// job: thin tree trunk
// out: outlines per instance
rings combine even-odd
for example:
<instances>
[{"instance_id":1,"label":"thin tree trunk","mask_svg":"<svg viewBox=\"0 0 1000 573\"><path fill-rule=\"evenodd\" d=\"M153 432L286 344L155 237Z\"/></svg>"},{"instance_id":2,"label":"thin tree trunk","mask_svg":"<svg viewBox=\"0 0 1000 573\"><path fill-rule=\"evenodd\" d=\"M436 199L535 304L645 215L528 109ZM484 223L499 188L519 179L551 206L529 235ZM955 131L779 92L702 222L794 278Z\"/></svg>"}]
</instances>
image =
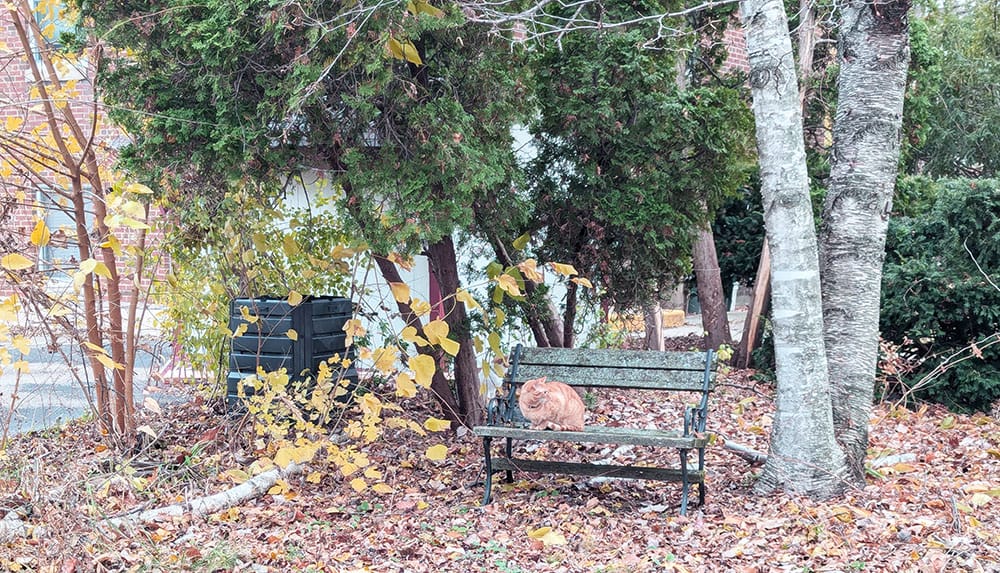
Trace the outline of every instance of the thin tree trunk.
<instances>
[{"instance_id":1,"label":"thin tree trunk","mask_svg":"<svg viewBox=\"0 0 1000 573\"><path fill-rule=\"evenodd\" d=\"M665 351L665 345L663 329L662 310L658 300L647 306L644 310L645 340L644 347L648 350L661 351Z\"/></svg>"},{"instance_id":2,"label":"thin tree trunk","mask_svg":"<svg viewBox=\"0 0 1000 573\"><path fill-rule=\"evenodd\" d=\"M535 284L531 281L525 281L525 301L519 303L524 311L526 320L538 347L563 347L563 324L559 318L557 310L549 297L541 294ZM501 265L508 267L514 266L515 262L511 256L502 240L491 233L487 233L487 238L493 249Z\"/></svg>"},{"instance_id":3,"label":"thin tree trunk","mask_svg":"<svg viewBox=\"0 0 1000 573\"><path fill-rule=\"evenodd\" d=\"M483 420L483 400L477 362L471 334L471 327L464 305L455 296L460 286L457 261L453 240L448 234L430 245L427 250L431 264L432 271L437 278L442 292L442 304L445 315L444 320L449 326L449 331L460 344L458 352L454 359L454 375L460 415L464 424L470 427L480 424Z\"/></svg>"},{"instance_id":4,"label":"thin tree trunk","mask_svg":"<svg viewBox=\"0 0 1000 573\"><path fill-rule=\"evenodd\" d=\"M707 344L709 348L716 349L723 345L732 345L732 341L719 264L713 235L710 227L700 229L693 250L693 263L697 286L703 326L707 336Z\"/></svg>"},{"instance_id":5,"label":"thin tree trunk","mask_svg":"<svg viewBox=\"0 0 1000 573\"><path fill-rule=\"evenodd\" d=\"M771 287L778 386L769 455L756 489L762 493L779 489L821 499L843 492L848 471L843 454L835 440L830 390L824 347L818 254L811 206L797 81L786 14L781 0L742 0L741 8L750 59L750 79L761 173L766 228L772 259Z\"/></svg>"},{"instance_id":6,"label":"thin tree trunk","mask_svg":"<svg viewBox=\"0 0 1000 573\"><path fill-rule=\"evenodd\" d=\"M822 270L826 345L830 375L834 385L833 411L838 438L845 451L855 480L862 484L877 361L880 291L886 234L898 165L903 104L909 58L908 21L909 0L897 0L875 4L854 0L842 6L837 108L834 126L834 150L829 187L824 205L822 238Z\"/></svg>"},{"instance_id":7,"label":"thin tree trunk","mask_svg":"<svg viewBox=\"0 0 1000 573\"><path fill-rule=\"evenodd\" d=\"M798 57L800 85L799 92L800 107L804 117L808 99L811 92L811 80L817 33L815 5L814 0L800 0L799 21L797 32L798 46Z\"/></svg>"},{"instance_id":8,"label":"thin tree trunk","mask_svg":"<svg viewBox=\"0 0 1000 573\"><path fill-rule=\"evenodd\" d=\"M578 285L572 282L567 283L566 300L566 304L563 319L563 335L562 333L563 346L567 348L572 348L574 343L574 329L577 307Z\"/></svg>"}]
</instances>

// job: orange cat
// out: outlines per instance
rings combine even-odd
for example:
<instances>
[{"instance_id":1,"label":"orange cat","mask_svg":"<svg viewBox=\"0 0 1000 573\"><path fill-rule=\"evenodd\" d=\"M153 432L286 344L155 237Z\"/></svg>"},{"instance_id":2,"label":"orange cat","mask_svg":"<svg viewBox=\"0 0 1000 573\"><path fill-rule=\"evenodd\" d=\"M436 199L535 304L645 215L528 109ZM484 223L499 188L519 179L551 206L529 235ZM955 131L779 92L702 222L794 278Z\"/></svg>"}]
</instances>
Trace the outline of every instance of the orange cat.
<instances>
[{"instance_id":1,"label":"orange cat","mask_svg":"<svg viewBox=\"0 0 1000 573\"><path fill-rule=\"evenodd\" d=\"M526 381L521 388L518 403L522 413L531 423L531 429L551 429L557 431L582 431L584 427L584 418L585 406L579 395L568 385L559 381L546 382L546 377Z\"/></svg>"}]
</instances>

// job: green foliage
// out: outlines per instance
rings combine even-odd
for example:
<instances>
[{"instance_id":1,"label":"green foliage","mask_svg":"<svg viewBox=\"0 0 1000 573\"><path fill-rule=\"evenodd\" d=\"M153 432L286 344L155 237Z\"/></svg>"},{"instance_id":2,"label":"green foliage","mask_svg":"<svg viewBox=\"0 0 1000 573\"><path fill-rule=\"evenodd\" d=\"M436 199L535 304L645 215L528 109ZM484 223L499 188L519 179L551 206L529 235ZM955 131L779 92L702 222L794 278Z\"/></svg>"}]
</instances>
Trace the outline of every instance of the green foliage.
<instances>
[{"instance_id":1,"label":"green foliage","mask_svg":"<svg viewBox=\"0 0 1000 573\"><path fill-rule=\"evenodd\" d=\"M940 177L994 177L1000 168L1000 95L994 87L1000 82L1000 32L996 24L1000 11L1000 5L993 1L979 0L970 4L947 3L943 6L931 6L925 19L915 19L911 26L912 63L905 106L904 171Z\"/></svg>"},{"instance_id":2,"label":"green foliage","mask_svg":"<svg viewBox=\"0 0 1000 573\"><path fill-rule=\"evenodd\" d=\"M637 307L690 272L690 251L697 227L704 224L724 199L746 180L751 126L749 111L737 91L723 87L677 88L676 67L671 50L651 50L645 44L647 30L633 30L574 35L562 39L560 49L541 50L532 62L540 113L532 128L539 154L529 167L535 226L541 230L540 259L570 262L621 307Z\"/></svg>"},{"instance_id":3,"label":"green foliage","mask_svg":"<svg viewBox=\"0 0 1000 573\"><path fill-rule=\"evenodd\" d=\"M740 194L727 200L717 214L713 226L713 230L719 261L723 286L738 283L753 287L762 249L765 233L759 182L755 181L753 185L741 189Z\"/></svg>"},{"instance_id":4,"label":"green foliage","mask_svg":"<svg viewBox=\"0 0 1000 573\"><path fill-rule=\"evenodd\" d=\"M923 212L911 217L894 218L890 223L883 280L881 327L884 338L897 343L910 341L924 361L907 382L912 384L935 369L943 359L1000 331L1000 291L995 271L1000 265L1000 182L994 180L948 180L937 183L933 204ZM955 408L987 409L1000 395L1000 354L995 347L979 349L971 348L971 359L951 365L929 382L922 395Z\"/></svg>"}]
</instances>

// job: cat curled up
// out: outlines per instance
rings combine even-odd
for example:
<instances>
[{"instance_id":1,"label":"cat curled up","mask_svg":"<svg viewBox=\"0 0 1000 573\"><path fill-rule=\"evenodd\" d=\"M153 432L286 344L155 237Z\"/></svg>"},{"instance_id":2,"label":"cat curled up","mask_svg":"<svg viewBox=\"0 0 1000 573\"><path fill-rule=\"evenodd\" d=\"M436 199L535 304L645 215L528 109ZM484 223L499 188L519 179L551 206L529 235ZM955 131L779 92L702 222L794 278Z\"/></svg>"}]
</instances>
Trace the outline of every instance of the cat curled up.
<instances>
[{"instance_id":1,"label":"cat curled up","mask_svg":"<svg viewBox=\"0 0 1000 573\"><path fill-rule=\"evenodd\" d=\"M522 413L531 423L531 429L549 429L557 431L583 431L585 406L578 393L565 383L555 381L547 382L545 377L527 380L521 387L518 402Z\"/></svg>"}]
</instances>

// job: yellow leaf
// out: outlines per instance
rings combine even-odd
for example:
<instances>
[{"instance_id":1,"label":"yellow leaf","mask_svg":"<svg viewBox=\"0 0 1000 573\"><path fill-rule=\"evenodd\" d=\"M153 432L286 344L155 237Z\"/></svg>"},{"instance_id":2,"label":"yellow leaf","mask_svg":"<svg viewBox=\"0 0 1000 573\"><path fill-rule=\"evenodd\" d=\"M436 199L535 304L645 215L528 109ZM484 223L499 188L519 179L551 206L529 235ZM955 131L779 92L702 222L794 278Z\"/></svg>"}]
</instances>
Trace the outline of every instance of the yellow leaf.
<instances>
[{"instance_id":1,"label":"yellow leaf","mask_svg":"<svg viewBox=\"0 0 1000 573\"><path fill-rule=\"evenodd\" d=\"M15 349L17 349L21 354L26 355L30 352L30 348L31 344L29 339L22 335L16 335L11 342Z\"/></svg>"},{"instance_id":2,"label":"yellow leaf","mask_svg":"<svg viewBox=\"0 0 1000 573\"><path fill-rule=\"evenodd\" d=\"M107 354L106 349L96 344L92 343L88 341L83 342L84 346L94 352L103 354Z\"/></svg>"},{"instance_id":3,"label":"yellow leaf","mask_svg":"<svg viewBox=\"0 0 1000 573\"><path fill-rule=\"evenodd\" d=\"M40 219L36 224L30 236L30 242L36 246L43 247L49 243L51 237L51 233L44 220Z\"/></svg>"},{"instance_id":4,"label":"yellow leaf","mask_svg":"<svg viewBox=\"0 0 1000 573\"><path fill-rule=\"evenodd\" d=\"M576 270L572 265L553 262L549 262L549 266L558 273L565 276L569 276L579 274Z\"/></svg>"},{"instance_id":5,"label":"yellow leaf","mask_svg":"<svg viewBox=\"0 0 1000 573\"><path fill-rule=\"evenodd\" d=\"M423 330L426 337L432 344L440 344L441 339L447 338L449 331L449 325L444 321L439 319L430 322L424 326Z\"/></svg>"},{"instance_id":6,"label":"yellow leaf","mask_svg":"<svg viewBox=\"0 0 1000 573\"><path fill-rule=\"evenodd\" d=\"M570 279L572 283L573 282L586 288L592 289L593 287L592 283L587 278L581 277L575 277Z\"/></svg>"},{"instance_id":7,"label":"yellow leaf","mask_svg":"<svg viewBox=\"0 0 1000 573\"><path fill-rule=\"evenodd\" d=\"M971 496L969 502L972 506L977 507L983 506L988 503L992 500L991 496L985 493L977 492Z\"/></svg>"},{"instance_id":8,"label":"yellow leaf","mask_svg":"<svg viewBox=\"0 0 1000 573\"><path fill-rule=\"evenodd\" d=\"M15 271L27 269L34 266L34 262L24 256L17 253L10 253L0 258L0 266L8 270Z\"/></svg>"},{"instance_id":9,"label":"yellow leaf","mask_svg":"<svg viewBox=\"0 0 1000 573\"><path fill-rule=\"evenodd\" d=\"M95 358L105 367L111 369L124 370L124 365L116 362L109 356L106 354L95 354Z\"/></svg>"},{"instance_id":10,"label":"yellow leaf","mask_svg":"<svg viewBox=\"0 0 1000 573\"><path fill-rule=\"evenodd\" d=\"M433 6L426 0L411 0L407 2L407 10L414 15L425 14L438 18L444 17L444 12L441 10Z\"/></svg>"},{"instance_id":11,"label":"yellow leaf","mask_svg":"<svg viewBox=\"0 0 1000 573\"><path fill-rule=\"evenodd\" d=\"M126 187L126 192L131 193L143 195L148 195L154 193L148 186L138 183L129 183ZM67 85L67 89L72 89L68 83Z\"/></svg>"},{"instance_id":12,"label":"yellow leaf","mask_svg":"<svg viewBox=\"0 0 1000 573\"><path fill-rule=\"evenodd\" d=\"M350 483L351 487L357 492L362 492L367 489L367 485L366 481L362 478L359 477L354 479Z\"/></svg>"},{"instance_id":13,"label":"yellow leaf","mask_svg":"<svg viewBox=\"0 0 1000 573\"><path fill-rule=\"evenodd\" d=\"M541 283L543 280L543 276L537 271L537 263L535 259L531 258L519 263L517 266L524 276L535 283Z\"/></svg>"},{"instance_id":14,"label":"yellow leaf","mask_svg":"<svg viewBox=\"0 0 1000 573\"><path fill-rule=\"evenodd\" d=\"M396 395L405 398L411 398L417 395L417 388L411 376L407 373L399 373L396 378Z\"/></svg>"},{"instance_id":15,"label":"yellow leaf","mask_svg":"<svg viewBox=\"0 0 1000 573\"><path fill-rule=\"evenodd\" d=\"M250 475L246 471L239 469L230 469L222 473L222 475L230 480L234 483L239 484L244 482L250 479Z\"/></svg>"},{"instance_id":16,"label":"yellow leaf","mask_svg":"<svg viewBox=\"0 0 1000 573\"><path fill-rule=\"evenodd\" d=\"M125 201L121 206L121 210L124 214L128 215L137 220L144 220L146 217L146 213L144 205L137 201L132 200L130 201Z\"/></svg>"},{"instance_id":17,"label":"yellow leaf","mask_svg":"<svg viewBox=\"0 0 1000 573\"><path fill-rule=\"evenodd\" d=\"M948 416L944 417L941 421L939 425L940 428L945 430L953 428L955 425L955 420L954 416Z\"/></svg>"},{"instance_id":18,"label":"yellow leaf","mask_svg":"<svg viewBox=\"0 0 1000 573\"><path fill-rule=\"evenodd\" d=\"M348 319L342 328L347 335L347 339L346 343L348 347L353 344L353 338L364 336L366 334L366 330L362 325L360 319Z\"/></svg>"},{"instance_id":19,"label":"yellow leaf","mask_svg":"<svg viewBox=\"0 0 1000 573\"><path fill-rule=\"evenodd\" d=\"M80 263L79 270L85 274L89 274L94 271L98 263L99 262L92 258L88 258Z\"/></svg>"},{"instance_id":20,"label":"yellow leaf","mask_svg":"<svg viewBox=\"0 0 1000 573\"><path fill-rule=\"evenodd\" d=\"M495 311L494 323L495 327L500 328L504 323L506 318L506 314L501 308L496 308Z\"/></svg>"},{"instance_id":21,"label":"yellow leaf","mask_svg":"<svg viewBox=\"0 0 1000 573\"><path fill-rule=\"evenodd\" d=\"M100 245L103 248L110 248L116 256L120 256L122 252L121 244L115 235L109 234L107 240Z\"/></svg>"},{"instance_id":22,"label":"yellow leaf","mask_svg":"<svg viewBox=\"0 0 1000 573\"><path fill-rule=\"evenodd\" d=\"M274 463L280 468L285 469L292 461L292 453L293 447L282 447L274 454Z\"/></svg>"},{"instance_id":23,"label":"yellow leaf","mask_svg":"<svg viewBox=\"0 0 1000 573\"><path fill-rule=\"evenodd\" d=\"M389 283L389 285L395 300L400 303L407 303L411 300L409 286L403 283Z\"/></svg>"},{"instance_id":24,"label":"yellow leaf","mask_svg":"<svg viewBox=\"0 0 1000 573\"><path fill-rule=\"evenodd\" d=\"M444 351L448 354L452 356L457 356L460 348L460 344L458 342L448 338L444 338L439 341L439 344Z\"/></svg>"},{"instance_id":25,"label":"yellow leaf","mask_svg":"<svg viewBox=\"0 0 1000 573\"><path fill-rule=\"evenodd\" d=\"M298 341L298 334L296 330L292 329L288 329L286 332L286 336L290 339L294 341Z\"/></svg>"},{"instance_id":26,"label":"yellow leaf","mask_svg":"<svg viewBox=\"0 0 1000 573\"><path fill-rule=\"evenodd\" d=\"M30 373L30 368L28 362L24 360L19 360L15 362L12 365L15 370L19 371L24 374Z\"/></svg>"},{"instance_id":27,"label":"yellow leaf","mask_svg":"<svg viewBox=\"0 0 1000 573\"><path fill-rule=\"evenodd\" d=\"M5 127L7 131L17 131L24 123L24 118L19 116L7 116L5 123Z\"/></svg>"},{"instance_id":28,"label":"yellow leaf","mask_svg":"<svg viewBox=\"0 0 1000 573\"><path fill-rule=\"evenodd\" d=\"M238 337L244 335L248 329L248 323L242 321L237 327L233 334L234 337Z\"/></svg>"},{"instance_id":29,"label":"yellow leaf","mask_svg":"<svg viewBox=\"0 0 1000 573\"><path fill-rule=\"evenodd\" d=\"M377 469L373 467L370 467L365 470L363 475L367 478L375 480L382 479L382 473Z\"/></svg>"},{"instance_id":30,"label":"yellow leaf","mask_svg":"<svg viewBox=\"0 0 1000 573\"><path fill-rule=\"evenodd\" d=\"M524 233L513 241L512 245L515 249L519 250L523 250L527 245L530 241L531 237L530 233Z\"/></svg>"},{"instance_id":31,"label":"yellow leaf","mask_svg":"<svg viewBox=\"0 0 1000 573\"><path fill-rule=\"evenodd\" d=\"M384 374L388 374L394 370L395 363L398 356L398 350L394 347L383 347L374 350L373 357L374 367Z\"/></svg>"},{"instance_id":32,"label":"yellow leaf","mask_svg":"<svg viewBox=\"0 0 1000 573\"><path fill-rule=\"evenodd\" d=\"M418 66L423 64L417 49L415 45L410 40L406 39L400 41L390 37L387 43L387 48L391 56L396 59L404 59Z\"/></svg>"},{"instance_id":33,"label":"yellow leaf","mask_svg":"<svg viewBox=\"0 0 1000 573\"><path fill-rule=\"evenodd\" d=\"M110 279L112 277L110 269L102 262L98 262L94 265L93 272L94 274L100 276Z\"/></svg>"},{"instance_id":34,"label":"yellow leaf","mask_svg":"<svg viewBox=\"0 0 1000 573\"><path fill-rule=\"evenodd\" d=\"M446 458L448 452L448 448L442 444L438 444L430 447L426 450L425 455L428 459L436 461L442 460Z\"/></svg>"},{"instance_id":35,"label":"yellow leaf","mask_svg":"<svg viewBox=\"0 0 1000 573\"><path fill-rule=\"evenodd\" d=\"M447 420L431 417L424 421L423 427L429 431L435 432L447 430L451 428L451 422Z\"/></svg>"},{"instance_id":36,"label":"yellow leaf","mask_svg":"<svg viewBox=\"0 0 1000 573\"><path fill-rule=\"evenodd\" d=\"M241 306L240 309L241 318L246 322L252 324L256 323L258 321L259 317L255 315L251 315L248 306Z\"/></svg>"},{"instance_id":37,"label":"yellow leaf","mask_svg":"<svg viewBox=\"0 0 1000 573\"><path fill-rule=\"evenodd\" d=\"M293 235L284 235L282 242L283 250L287 257L291 258L295 256L300 253L300 249Z\"/></svg>"},{"instance_id":38,"label":"yellow leaf","mask_svg":"<svg viewBox=\"0 0 1000 573\"><path fill-rule=\"evenodd\" d=\"M417 329L412 326L405 326L400 334L401 338L406 341L415 343L419 347L428 346L429 342L425 339L417 334Z\"/></svg>"},{"instance_id":39,"label":"yellow leaf","mask_svg":"<svg viewBox=\"0 0 1000 573\"><path fill-rule=\"evenodd\" d=\"M380 494L389 494L394 492L392 487L384 483L378 483L372 486L372 490Z\"/></svg>"},{"instance_id":40,"label":"yellow leaf","mask_svg":"<svg viewBox=\"0 0 1000 573\"><path fill-rule=\"evenodd\" d=\"M428 355L418 355L411 358L408 362L408 366L414 373L415 382L425 388L430 388L433 376L436 370L436 366L433 357Z\"/></svg>"},{"instance_id":41,"label":"yellow leaf","mask_svg":"<svg viewBox=\"0 0 1000 573\"><path fill-rule=\"evenodd\" d=\"M411 308L417 317L421 317L426 315L430 313L432 307L429 302L421 300L414 299L411 303Z\"/></svg>"},{"instance_id":42,"label":"yellow leaf","mask_svg":"<svg viewBox=\"0 0 1000 573\"><path fill-rule=\"evenodd\" d=\"M456 292L456 299L464 303L467 308L471 310L472 309L478 308L481 306L479 304L469 292L463 289L459 288Z\"/></svg>"},{"instance_id":43,"label":"yellow leaf","mask_svg":"<svg viewBox=\"0 0 1000 573\"><path fill-rule=\"evenodd\" d=\"M320 472L316 472L314 471L307 475L306 480L309 483L318 483L321 481L322 475Z\"/></svg>"},{"instance_id":44,"label":"yellow leaf","mask_svg":"<svg viewBox=\"0 0 1000 573\"><path fill-rule=\"evenodd\" d=\"M303 300L303 295L295 290L291 290L288 295L287 301L290 306L298 306Z\"/></svg>"},{"instance_id":45,"label":"yellow leaf","mask_svg":"<svg viewBox=\"0 0 1000 573\"><path fill-rule=\"evenodd\" d=\"M512 296L522 296L516 279L512 276L508 274L502 274L497 278L500 288Z\"/></svg>"},{"instance_id":46,"label":"yellow leaf","mask_svg":"<svg viewBox=\"0 0 1000 573\"><path fill-rule=\"evenodd\" d=\"M542 527L528 532L528 536L534 539L541 541L545 546L558 545L563 545L567 543L566 539L562 534L557 532L550 527Z\"/></svg>"}]
</instances>

